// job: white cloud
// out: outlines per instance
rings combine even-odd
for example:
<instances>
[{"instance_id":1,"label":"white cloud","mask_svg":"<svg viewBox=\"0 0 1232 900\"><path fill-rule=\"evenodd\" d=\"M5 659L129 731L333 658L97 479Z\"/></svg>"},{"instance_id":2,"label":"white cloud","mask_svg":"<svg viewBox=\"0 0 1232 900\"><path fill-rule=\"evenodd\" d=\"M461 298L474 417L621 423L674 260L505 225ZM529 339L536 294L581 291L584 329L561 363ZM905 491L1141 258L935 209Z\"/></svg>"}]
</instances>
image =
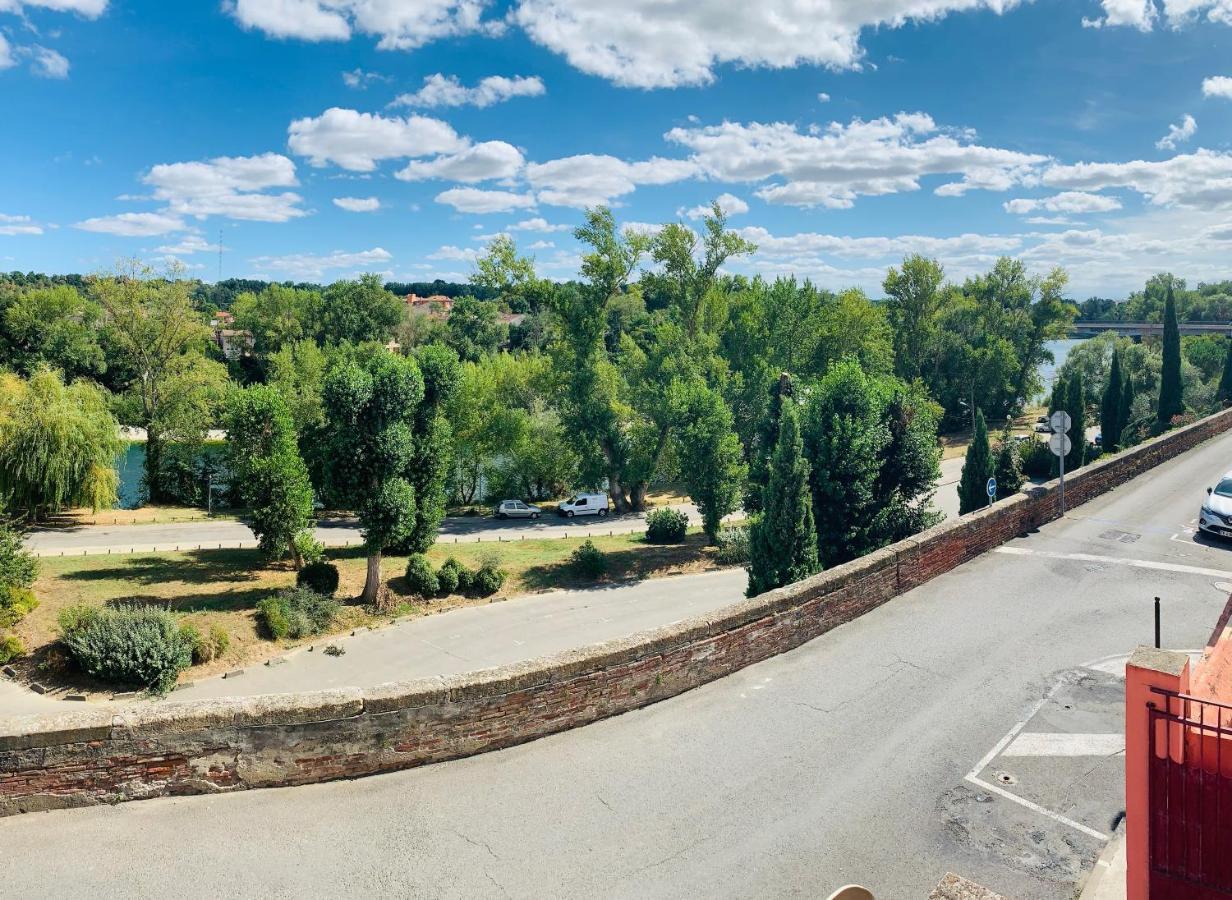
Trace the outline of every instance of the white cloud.
<instances>
[{"instance_id":1,"label":"white cloud","mask_svg":"<svg viewBox=\"0 0 1232 900\"><path fill-rule=\"evenodd\" d=\"M316 280L322 278L327 271L340 269L363 270L388 262L394 257L380 246L370 250L355 252L336 251L327 255L304 254L294 254L279 256L262 256L250 260L250 264L259 272L303 280Z\"/></svg>"},{"instance_id":2,"label":"white cloud","mask_svg":"<svg viewBox=\"0 0 1232 900\"><path fill-rule=\"evenodd\" d=\"M919 190L921 177L939 175L962 176L935 189L939 196L958 196L971 189L1004 190L1031 179L1047 157L975 144L968 133L956 134L940 129L929 115L922 113L900 113L891 118L835 123L803 133L796 126L785 123L725 123L713 126L671 129L665 138L692 149L693 158L710 178L734 183L782 179L755 192L766 202L798 206L851 207L857 197Z\"/></svg>"},{"instance_id":3,"label":"white cloud","mask_svg":"<svg viewBox=\"0 0 1232 900\"><path fill-rule=\"evenodd\" d=\"M1156 0L1102 0L1104 16L1098 19L1083 18L1082 23L1085 27L1122 26L1132 27L1144 32L1151 31L1156 21L1162 18L1166 19L1169 26L1175 29L1201 21L1232 26L1232 0L1161 0L1157 6ZM1159 6L1162 6L1163 14L1161 18Z\"/></svg>"},{"instance_id":4,"label":"white cloud","mask_svg":"<svg viewBox=\"0 0 1232 900\"><path fill-rule=\"evenodd\" d=\"M435 198L437 202L451 206L459 212L482 214L505 212L521 208L529 208L535 206L535 199L532 195L500 190L485 190L473 188L453 188L438 194Z\"/></svg>"},{"instance_id":5,"label":"white cloud","mask_svg":"<svg viewBox=\"0 0 1232 900\"><path fill-rule=\"evenodd\" d=\"M338 198L334 198L332 202L336 206L350 212L372 212L380 209L381 205L379 198L375 197L362 198L348 197L342 197Z\"/></svg>"},{"instance_id":6,"label":"white cloud","mask_svg":"<svg viewBox=\"0 0 1232 900\"><path fill-rule=\"evenodd\" d=\"M184 230L186 224L179 216L158 212L148 212L134 213L130 212L116 215L90 218L75 224L76 228L87 231L126 237L143 237L156 236Z\"/></svg>"},{"instance_id":7,"label":"white cloud","mask_svg":"<svg viewBox=\"0 0 1232 900\"><path fill-rule=\"evenodd\" d=\"M356 69L342 72L342 78L346 86L355 89L366 89L371 83L378 82L390 81L389 77L378 73L367 71L357 67Z\"/></svg>"},{"instance_id":8,"label":"white cloud","mask_svg":"<svg viewBox=\"0 0 1232 900\"><path fill-rule=\"evenodd\" d=\"M778 236L759 226L737 229L741 235L757 245L757 256L778 260L790 260L824 254L848 258L898 258L913 252L932 256L965 255L998 255L1012 252L1022 246L1022 238L1017 235L994 235L966 234L950 237L936 237L921 235L905 235L894 237L855 237L816 233L802 233Z\"/></svg>"},{"instance_id":9,"label":"white cloud","mask_svg":"<svg viewBox=\"0 0 1232 900\"><path fill-rule=\"evenodd\" d=\"M1159 161L1137 160L1119 163L1082 163L1050 166L1042 173L1041 180L1045 186L1082 191L1096 191L1112 188L1127 188L1142 194L1155 206L1213 210L1232 208L1232 154L1199 149L1190 154L1183 154Z\"/></svg>"},{"instance_id":10,"label":"white cloud","mask_svg":"<svg viewBox=\"0 0 1232 900\"><path fill-rule=\"evenodd\" d=\"M479 254L477 250L473 248L462 248L452 245L446 245L441 247L436 251L428 255L427 258L437 260L468 261L472 262L477 258Z\"/></svg>"},{"instance_id":11,"label":"white cloud","mask_svg":"<svg viewBox=\"0 0 1232 900\"><path fill-rule=\"evenodd\" d=\"M734 3L729 0L699 0L666 4L659 0L627 0L621 4L603 0L521 0L511 16L535 41L564 56L574 67L624 85L647 88L705 84L713 80L715 67L727 62L746 67L786 68L809 64L843 69L857 67L864 53L858 42L864 28L893 27L938 19L953 11L985 9L1000 13L1017 5L1017 0L878 0L874 2L804 2L800 0L763 0L759 3Z\"/></svg>"},{"instance_id":12,"label":"white cloud","mask_svg":"<svg viewBox=\"0 0 1232 900\"><path fill-rule=\"evenodd\" d=\"M391 105L399 105L419 107L455 107L468 105L482 108L518 97L542 96L546 91L542 80L535 76L516 76L512 77L490 76L482 79L473 87L464 87L456 76L448 76L438 73L425 77L423 86L417 92L400 94Z\"/></svg>"},{"instance_id":13,"label":"white cloud","mask_svg":"<svg viewBox=\"0 0 1232 900\"><path fill-rule=\"evenodd\" d=\"M13 67L18 64L12 48L3 33L0 33L0 70Z\"/></svg>"},{"instance_id":14,"label":"white cloud","mask_svg":"<svg viewBox=\"0 0 1232 900\"><path fill-rule=\"evenodd\" d=\"M1083 17L1082 26L1090 28L1100 28L1105 26L1129 26L1145 32L1151 30L1158 14L1153 0L1102 0L1103 17L1094 19Z\"/></svg>"},{"instance_id":15,"label":"white cloud","mask_svg":"<svg viewBox=\"0 0 1232 900\"><path fill-rule=\"evenodd\" d=\"M440 120L416 115L390 118L354 110L334 107L327 110L319 116L299 119L290 123L288 143L292 151L308 158L313 166L322 167L332 162L349 171L369 172L374 170L378 161L385 159L429 156L437 154L458 152L467 146L467 141L457 135L452 127Z\"/></svg>"},{"instance_id":16,"label":"white cloud","mask_svg":"<svg viewBox=\"0 0 1232 900\"><path fill-rule=\"evenodd\" d=\"M1034 199L1020 198L1010 200L1002 205L1007 212L1021 215L1037 211L1067 214L1079 214L1105 212L1120 209L1122 205L1120 201L1113 197L1074 191L1060 193L1049 197Z\"/></svg>"},{"instance_id":17,"label":"white cloud","mask_svg":"<svg viewBox=\"0 0 1232 900\"><path fill-rule=\"evenodd\" d=\"M432 179L440 179L471 183L492 179L506 179L515 177L523 166L523 156L517 148L503 141L490 141L474 145L456 154L441 156L429 161L413 161L395 175L398 179L409 181Z\"/></svg>"},{"instance_id":18,"label":"white cloud","mask_svg":"<svg viewBox=\"0 0 1232 900\"><path fill-rule=\"evenodd\" d=\"M42 226L34 222L29 216L9 215L0 213L0 236L37 235L43 234Z\"/></svg>"},{"instance_id":19,"label":"white cloud","mask_svg":"<svg viewBox=\"0 0 1232 900\"><path fill-rule=\"evenodd\" d=\"M68 77L70 66L69 60L57 51L36 45L28 49L31 56L31 69L37 76L55 79L64 79Z\"/></svg>"},{"instance_id":20,"label":"white cloud","mask_svg":"<svg viewBox=\"0 0 1232 900\"><path fill-rule=\"evenodd\" d=\"M533 251L536 250L543 250L555 248L555 243L551 241L542 240L538 240L528 245L526 249Z\"/></svg>"},{"instance_id":21,"label":"white cloud","mask_svg":"<svg viewBox=\"0 0 1232 900\"><path fill-rule=\"evenodd\" d=\"M480 21L487 0L226 0L224 7L243 27L259 30L272 37L301 39L311 41L346 40L355 32L379 36L379 49L392 50L413 49L437 38L481 31L494 33L500 29L500 24Z\"/></svg>"},{"instance_id":22,"label":"white cloud","mask_svg":"<svg viewBox=\"0 0 1232 900\"><path fill-rule=\"evenodd\" d=\"M744 200L729 193L723 193L715 199L726 216L739 215L749 212L749 205ZM688 218L696 220L704 218L712 213L710 204L701 204L683 212Z\"/></svg>"},{"instance_id":23,"label":"white cloud","mask_svg":"<svg viewBox=\"0 0 1232 900\"><path fill-rule=\"evenodd\" d=\"M514 231L527 231L545 233L559 232L569 230L570 226L563 224L554 224L548 223L543 217L533 217L509 226L509 230Z\"/></svg>"},{"instance_id":24,"label":"white cloud","mask_svg":"<svg viewBox=\"0 0 1232 900\"><path fill-rule=\"evenodd\" d=\"M537 193L539 202L561 206L582 207L609 203L612 199L634 191L639 184L661 185L693 177L699 172L697 166L690 161L655 157L648 160L630 163L609 155L583 154L539 163L531 163L526 168L526 178Z\"/></svg>"},{"instance_id":25,"label":"white cloud","mask_svg":"<svg viewBox=\"0 0 1232 900\"><path fill-rule=\"evenodd\" d=\"M190 255L200 252L217 253L220 248L218 244L211 244L198 233L184 235L176 244L157 247L156 252L171 256Z\"/></svg>"},{"instance_id":26,"label":"white cloud","mask_svg":"<svg viewBox=\"0 0 1232 900\"><path fill-rule=\"evenodd\" d=\"M1202 91L1204 96L1232 99L1232 77L1226 76L1214 76L1203 79L1202 86Z\"/></svg>"},{"instance_id":27,"label":"white cloud","mask_svg":"<svg viewBox=\"0 0 1232 900\"><path fill-rule=\"evenodd\" d=\"M110 0L0 0L0 12L22 13L24 8L42 8L54 11L67 12L72 12L88 18L97 18L105 12Z\"/></svg>"},{"instance_id":28,"label":"white cloud","mask_svg":"<svg viewBox=\"0 0 1232 900\"><path fill-rule=\"evenodd\" d=\"M295 192L265 193L266 189L298 185L294 163L287 157L272 153L249 157L217 157L212 160L155 165L142 180L154 189L152 198L167 202L167 212L201 218L212 215L253 221L282 222L307 214L298 205L303 199Z\"/></svg>"},{"instance_id":29,"label":"white cloud","mask_svg":"<svg viewBox=\"0 0 1232 900\"><path fill-rule=\"evenodd\" d=\"M1168 133L1155 144L1157 149L1176 149L1176 145L1189 140L1196 132L1197 128L1196 121L1192 115L1186 114L1179 123L1170 125Z\"/></svg>"},{"instance_id":30,"label":"white cloud","mask_svg":"<svg viewBox=\"0 0 1232 900\"><path fill-rule=\"evenodd\" d=\"M830 94L826 92L820 92L817 96L818 100L823 103L829 102L831 98Z\"/></svg>"},{"instance_id":31,"label":"white cloud","mask_svg":"<svg viewBox=\"0 0 1232 900\"><path fill-rule=\"evenodd\" d=\"M1069 218L1064 216L1033 216L1025 219L1025 223L1036 225L1048 225L1052 226L1059 225L1071 225L1080 224Z\"/></svg>"}]
</instances>

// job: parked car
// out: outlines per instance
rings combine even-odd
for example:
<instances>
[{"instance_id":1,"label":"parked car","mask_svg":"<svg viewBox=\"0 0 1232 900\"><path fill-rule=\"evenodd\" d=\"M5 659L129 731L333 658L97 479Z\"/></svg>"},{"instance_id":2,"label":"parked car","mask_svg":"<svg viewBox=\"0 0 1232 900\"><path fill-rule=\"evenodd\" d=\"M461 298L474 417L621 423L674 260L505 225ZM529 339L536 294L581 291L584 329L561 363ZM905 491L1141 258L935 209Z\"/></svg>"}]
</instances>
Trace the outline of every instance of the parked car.
<instances>
[{"instance_id":1,"label":"parked car","mask_svg":"<svg viewBox=\"0 0 1232 900\"><path fill-rule=\"evenodd\" d=\"M1037 418L1034 429L1036 433L1045 433L1052 434L1052 429L1049 417L1047 416L1041 416Z\"/></svg>"},{"instance_id":2,"label":"parked car","mask_svg":"<svg viewBox=\"0 0 1232 900\"><path fill-rule=\"evenodd\" d=\"M497 506L496 515L497 519L523 518L538 519L541 514L540 508L517 500L506 499Z\"/></svg>"},{"instance_id":3,"label":"parked car","mask_svg":"<svg viewBox=\"0 0 1232 900\"><path fill-rule=\"evenodd\" d=\"M1223 475L1215 486L1206 488L1208 496L1201 508L1198 522L1200 530L1223 537L1232 537L1232 470Z\"/></svg>"},{"instance_id":4,"label":"parked car","mask_svg":"<svg viewBox=\"0 0 1232 900\"><path fill-rule=\"evenodd\" d=\"M569 518L582 515L596 515L602 517L608 515L609 499L607 492L585 493L575 495L560 504L558 508L558 515Z\"/></svg>"}]
</instances>

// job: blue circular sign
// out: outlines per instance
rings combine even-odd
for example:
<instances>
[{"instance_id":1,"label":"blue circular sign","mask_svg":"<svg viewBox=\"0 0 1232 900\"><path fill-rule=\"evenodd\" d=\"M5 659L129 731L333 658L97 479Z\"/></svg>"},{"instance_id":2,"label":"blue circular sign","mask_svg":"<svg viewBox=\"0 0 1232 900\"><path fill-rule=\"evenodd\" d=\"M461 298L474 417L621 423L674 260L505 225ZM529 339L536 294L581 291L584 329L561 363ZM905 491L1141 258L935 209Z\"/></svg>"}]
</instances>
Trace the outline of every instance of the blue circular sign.
<instances>
[{"instance_id":1,"label":"blue circular sign","mask_svg":"<svg viewBox=\"0 0 1232 900\"><path fill-rule=\"evenodd\" d=\"M986 488L988 496L995 499L997 487L996 477L990 477L987 482Z\"/></svg>"}]
</instances>

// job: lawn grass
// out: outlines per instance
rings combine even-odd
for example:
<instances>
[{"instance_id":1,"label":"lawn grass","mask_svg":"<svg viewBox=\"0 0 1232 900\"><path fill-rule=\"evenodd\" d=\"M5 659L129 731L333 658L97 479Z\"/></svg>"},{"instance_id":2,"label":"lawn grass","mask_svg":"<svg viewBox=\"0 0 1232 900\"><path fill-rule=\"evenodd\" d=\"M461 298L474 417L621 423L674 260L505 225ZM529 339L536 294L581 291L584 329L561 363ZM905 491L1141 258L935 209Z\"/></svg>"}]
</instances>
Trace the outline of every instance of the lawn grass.
<instances>
[{"instance_id":1,"label":"lawn grass","mask_svg":"<svg viewBox=\"0 0 1232 900\"><path fill-rule=\"evenodd\" d=\"M32 654L20 664L24 676L47 683L105 690L103 686L85 685L71 674L48 672L48 650L58 638L57 617L62 609L75 604L147 603L160 605L183 614L204 633L217 624L231 635L230 648L222 658L187 671L184 681L260 662L283 651L292 644L266 641L258 635L253 609L257 601L276 590L294 585L295 573L288 565L268 564L254 548L118 555L44 558L40 563L40 574L34 589L41 604L14 629ZM387 556L382 563L383 578L395 598L405 598L393 612L380 613L351 603L344 606L333 633L380 624L394 616L425 615L460 606L489 603L528 593L595 584L574 574L568 563L570 554L585 540L581 537L438 545L426 554L435 567L451 556L474 569L491 559L509 574L504 587L490 598L451 596L426 603L410 595L404 579L406 556ZM719 568L700 531L694 528L682 545L651 545L639 534L593 537L593 543L608 555L609 568L603 582L612 583ZM365 575L365 557L361 548L331 550L328 555L340 572L339 598L354 598L361 592Z\"/></svg>"}]
</instances>

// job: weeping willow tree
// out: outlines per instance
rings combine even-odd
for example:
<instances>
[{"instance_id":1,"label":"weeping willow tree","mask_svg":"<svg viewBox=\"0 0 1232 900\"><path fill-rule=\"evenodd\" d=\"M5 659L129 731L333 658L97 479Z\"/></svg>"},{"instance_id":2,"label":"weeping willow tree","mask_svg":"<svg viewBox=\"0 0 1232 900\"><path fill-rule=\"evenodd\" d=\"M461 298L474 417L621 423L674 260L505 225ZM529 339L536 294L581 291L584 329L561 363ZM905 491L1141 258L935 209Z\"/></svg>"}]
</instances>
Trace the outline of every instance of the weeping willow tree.
<instances>
[{"instance_id":1,"label":"weeping willow tree","mask_svg":"<svg viewBox=\"0 0 1232 900\"><path fill-rule=\"evenodd\" d=\"M91 382L79 381L66 385L58 370L37 369L27 381L11 374L0 374L0 502L32 523L66 507L105 508L116 504L118 483L116 460L123 448L116 421L108 407L104 392Z\"/></svg>"}]
</instances>

